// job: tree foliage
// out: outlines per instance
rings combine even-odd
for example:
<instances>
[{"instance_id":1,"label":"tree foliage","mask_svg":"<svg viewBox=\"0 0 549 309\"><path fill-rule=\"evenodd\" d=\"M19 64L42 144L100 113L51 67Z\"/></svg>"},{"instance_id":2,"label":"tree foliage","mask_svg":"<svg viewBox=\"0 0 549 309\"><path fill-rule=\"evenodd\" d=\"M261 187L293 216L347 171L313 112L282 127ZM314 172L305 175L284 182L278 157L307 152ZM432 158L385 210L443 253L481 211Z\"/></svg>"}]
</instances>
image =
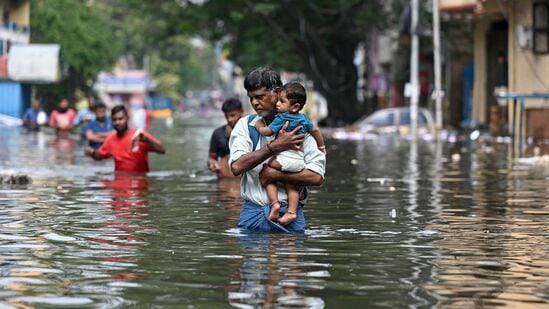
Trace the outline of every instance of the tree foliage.
<instances>
[{"instance_id":1,"label":"tree foliage","mask_svg":"<svg viewBox=\"0 0 549 309\"><path fill-rule=\"evenodd\" d=\"M247 71L259 65L270 64L281 70L305 72L314 83L316 88L328 99L330 115L336 121L350 122L359 117L362 111L356 99L356 88L357 74L353 59L357 45L365 39L369 30L382 27L386 21L385 14L390 11L386 6L387 1L377 0L260 0L256 1L242 0L200 0L149 1L127 0L133 10L150 13L156 21L149 30L155 35L146 34L150 39L163 41L170 37L186 33L198 35L214 42L223 42L226 48L230 49L231 58Z\"/></svg>"},{"instance_id":2,"label":"tree foliage","mask_svg":"<svg viewBox=\"0 0 549 309\"><path fill-rule=\"evenodd\" d=\"M110 69L119 54L119 46L105 12L106 6L88 4L84 1L64 0L49 1L39 0L32 0L31 5L31 43L56 43L61 45L61 50L63 66L63 74L61 82L51 85L44 85L37 87L37 96L43 99L44 103L50 105L54 104L62 97L74 98L77 93L89 93L99 70Z\"/></svg>"},{"instance_id":3,"label":"tree foliage","mask_svg":"<svg viewBox=\"0 0 549 309\"><path fill-rule=\"evenodd\" d=\"M115 25L116 35L123 44L122 55L130 56L134 59L150 59L148 68L153 77L157 79L157 83L165 81L165 75L178 75L177 82L169 87L176 87L178 92L185 90L204 89L212 83L212 75L215 65L215 58L210 44L192 44L194 32L187 29L182 25L186 22L178 20L179 8L174 1L105 0L111 9L111 18ZM166 89L162 86L156 92L163 95L174 96L173 89L167 93L163 93Z\"/></svg>"}]
</instances>

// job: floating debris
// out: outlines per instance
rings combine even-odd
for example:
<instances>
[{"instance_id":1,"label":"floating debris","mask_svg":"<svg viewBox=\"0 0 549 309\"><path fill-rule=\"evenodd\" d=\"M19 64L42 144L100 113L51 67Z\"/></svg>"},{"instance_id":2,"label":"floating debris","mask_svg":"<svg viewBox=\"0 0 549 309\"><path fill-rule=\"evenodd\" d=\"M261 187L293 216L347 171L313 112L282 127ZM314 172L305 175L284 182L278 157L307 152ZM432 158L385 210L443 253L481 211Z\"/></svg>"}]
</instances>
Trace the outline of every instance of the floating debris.
<instances>
[{"instance_id":1,"label":"floating debris","mask_svg":"<svg viewBox=\"0 0 549 309\"><path fill-rule=\"evenodd\" d=\"M25 175L0 175L0 183L5 184L9 184L22 185L29 184L31 183L31 179L29 176Z\"/></svg>"}]
</instances>

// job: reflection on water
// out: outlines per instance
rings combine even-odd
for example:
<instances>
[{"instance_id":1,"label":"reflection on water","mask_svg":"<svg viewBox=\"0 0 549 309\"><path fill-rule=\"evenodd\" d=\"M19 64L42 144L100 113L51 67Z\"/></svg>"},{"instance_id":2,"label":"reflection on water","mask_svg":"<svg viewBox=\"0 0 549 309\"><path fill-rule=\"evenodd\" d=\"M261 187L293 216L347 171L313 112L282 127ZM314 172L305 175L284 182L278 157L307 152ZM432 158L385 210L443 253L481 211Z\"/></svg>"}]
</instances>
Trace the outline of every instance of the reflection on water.
<instances>
[{"instance_id":1,"label":"reflection on water","mask_svg":"<svg viewBox=\"0 0 549 309\"><path fill-rule=\"evenodd\" d=\"M67 143L45 133L30 133L14 128L0 131L0 164L3 169L32 174L34 181L29 186L0 186L0 307L149 307L232 307L245 308L272 307L348 308L353 307L434 307L451 308L494 307L549 308L549 258L547 216L549 212L549 170L515 164L507 160L507 144L484 145L477 143L447 144L420 142L416 145L390 138L373 141L329 141L327 176L323 187L313 188L305 210L309 225L306 235L247 234L235 228L242 202L237 180L218 181L213 174L204 171L209 137L215 125L192 127L180 122L168 131L159 124L151 131L167 145L168 153L165 157L150 155L152 173L139 176L112 173L112 162L96 162L83 156L81 143L75 139Z\"/></svg>"}]
</instances>

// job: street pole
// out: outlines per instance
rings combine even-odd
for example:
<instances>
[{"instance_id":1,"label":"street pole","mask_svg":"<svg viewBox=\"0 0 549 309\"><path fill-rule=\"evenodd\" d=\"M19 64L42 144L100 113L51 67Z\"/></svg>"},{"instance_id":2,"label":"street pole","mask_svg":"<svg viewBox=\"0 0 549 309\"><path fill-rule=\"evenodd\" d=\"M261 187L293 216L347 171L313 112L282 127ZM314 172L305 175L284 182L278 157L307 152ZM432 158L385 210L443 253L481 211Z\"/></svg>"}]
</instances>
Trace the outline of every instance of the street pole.
<instances>
[{"instance_id":1,"label":"street pole","mask_svg":"<svg viewBox=\"0 0 549 309\"><path fill-rule=\"evenodd\" d=\"M411 27L410 31L411 35L411 44L410 73L411 95L411 101L410 108L411 114L410 116L412 128L412 138L415 140L417 137L417 128L419 93L418 70L418 64L419 40L417 31L418 19L418 0L411 0Z\"/></svg>"},{"instance_id":2,"label":"street pole","mask_svg":"<svg viewBox=\"0 0 549 309\"><path fill-rule=\"evenodd\" d=\"M442 100L443 96L441 86L441 74L440 39L440 30L439 7L439 0L432 0L433 8L433 38L434 60L434 74L435 82L434 97L436 104L436 128L438 133L442 128L443 123L442 118Z\"/></svg>"}]
</instances>

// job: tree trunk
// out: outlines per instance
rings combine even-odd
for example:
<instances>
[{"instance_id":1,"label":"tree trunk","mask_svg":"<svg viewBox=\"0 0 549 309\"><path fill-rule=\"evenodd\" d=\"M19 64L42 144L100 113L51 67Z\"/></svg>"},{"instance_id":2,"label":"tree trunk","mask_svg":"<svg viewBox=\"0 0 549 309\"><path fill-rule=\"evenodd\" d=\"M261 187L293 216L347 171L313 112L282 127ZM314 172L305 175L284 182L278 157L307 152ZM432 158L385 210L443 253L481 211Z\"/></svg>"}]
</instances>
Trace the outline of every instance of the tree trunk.
<instances>
[{"instance_id":1,"label":"tree trunk","mask_svg":"<svg viewBox=\"0 0 549 309\"><path fill-rule=\"evenodd\" d=\"M355 46L357 44L340 44L334 47L326 48L332 56L328 58L324 55L317 53L313 56L316 62L310 61L307 62L306 73L314 82L314 88L320 92L327 100L329 113L326 121L326 125L333 126L339 126L351 123L360 117L363 113L364 109L359 103L356 95L357 79L357 69L353 62Z\"/></svg>"}]
</instances>

